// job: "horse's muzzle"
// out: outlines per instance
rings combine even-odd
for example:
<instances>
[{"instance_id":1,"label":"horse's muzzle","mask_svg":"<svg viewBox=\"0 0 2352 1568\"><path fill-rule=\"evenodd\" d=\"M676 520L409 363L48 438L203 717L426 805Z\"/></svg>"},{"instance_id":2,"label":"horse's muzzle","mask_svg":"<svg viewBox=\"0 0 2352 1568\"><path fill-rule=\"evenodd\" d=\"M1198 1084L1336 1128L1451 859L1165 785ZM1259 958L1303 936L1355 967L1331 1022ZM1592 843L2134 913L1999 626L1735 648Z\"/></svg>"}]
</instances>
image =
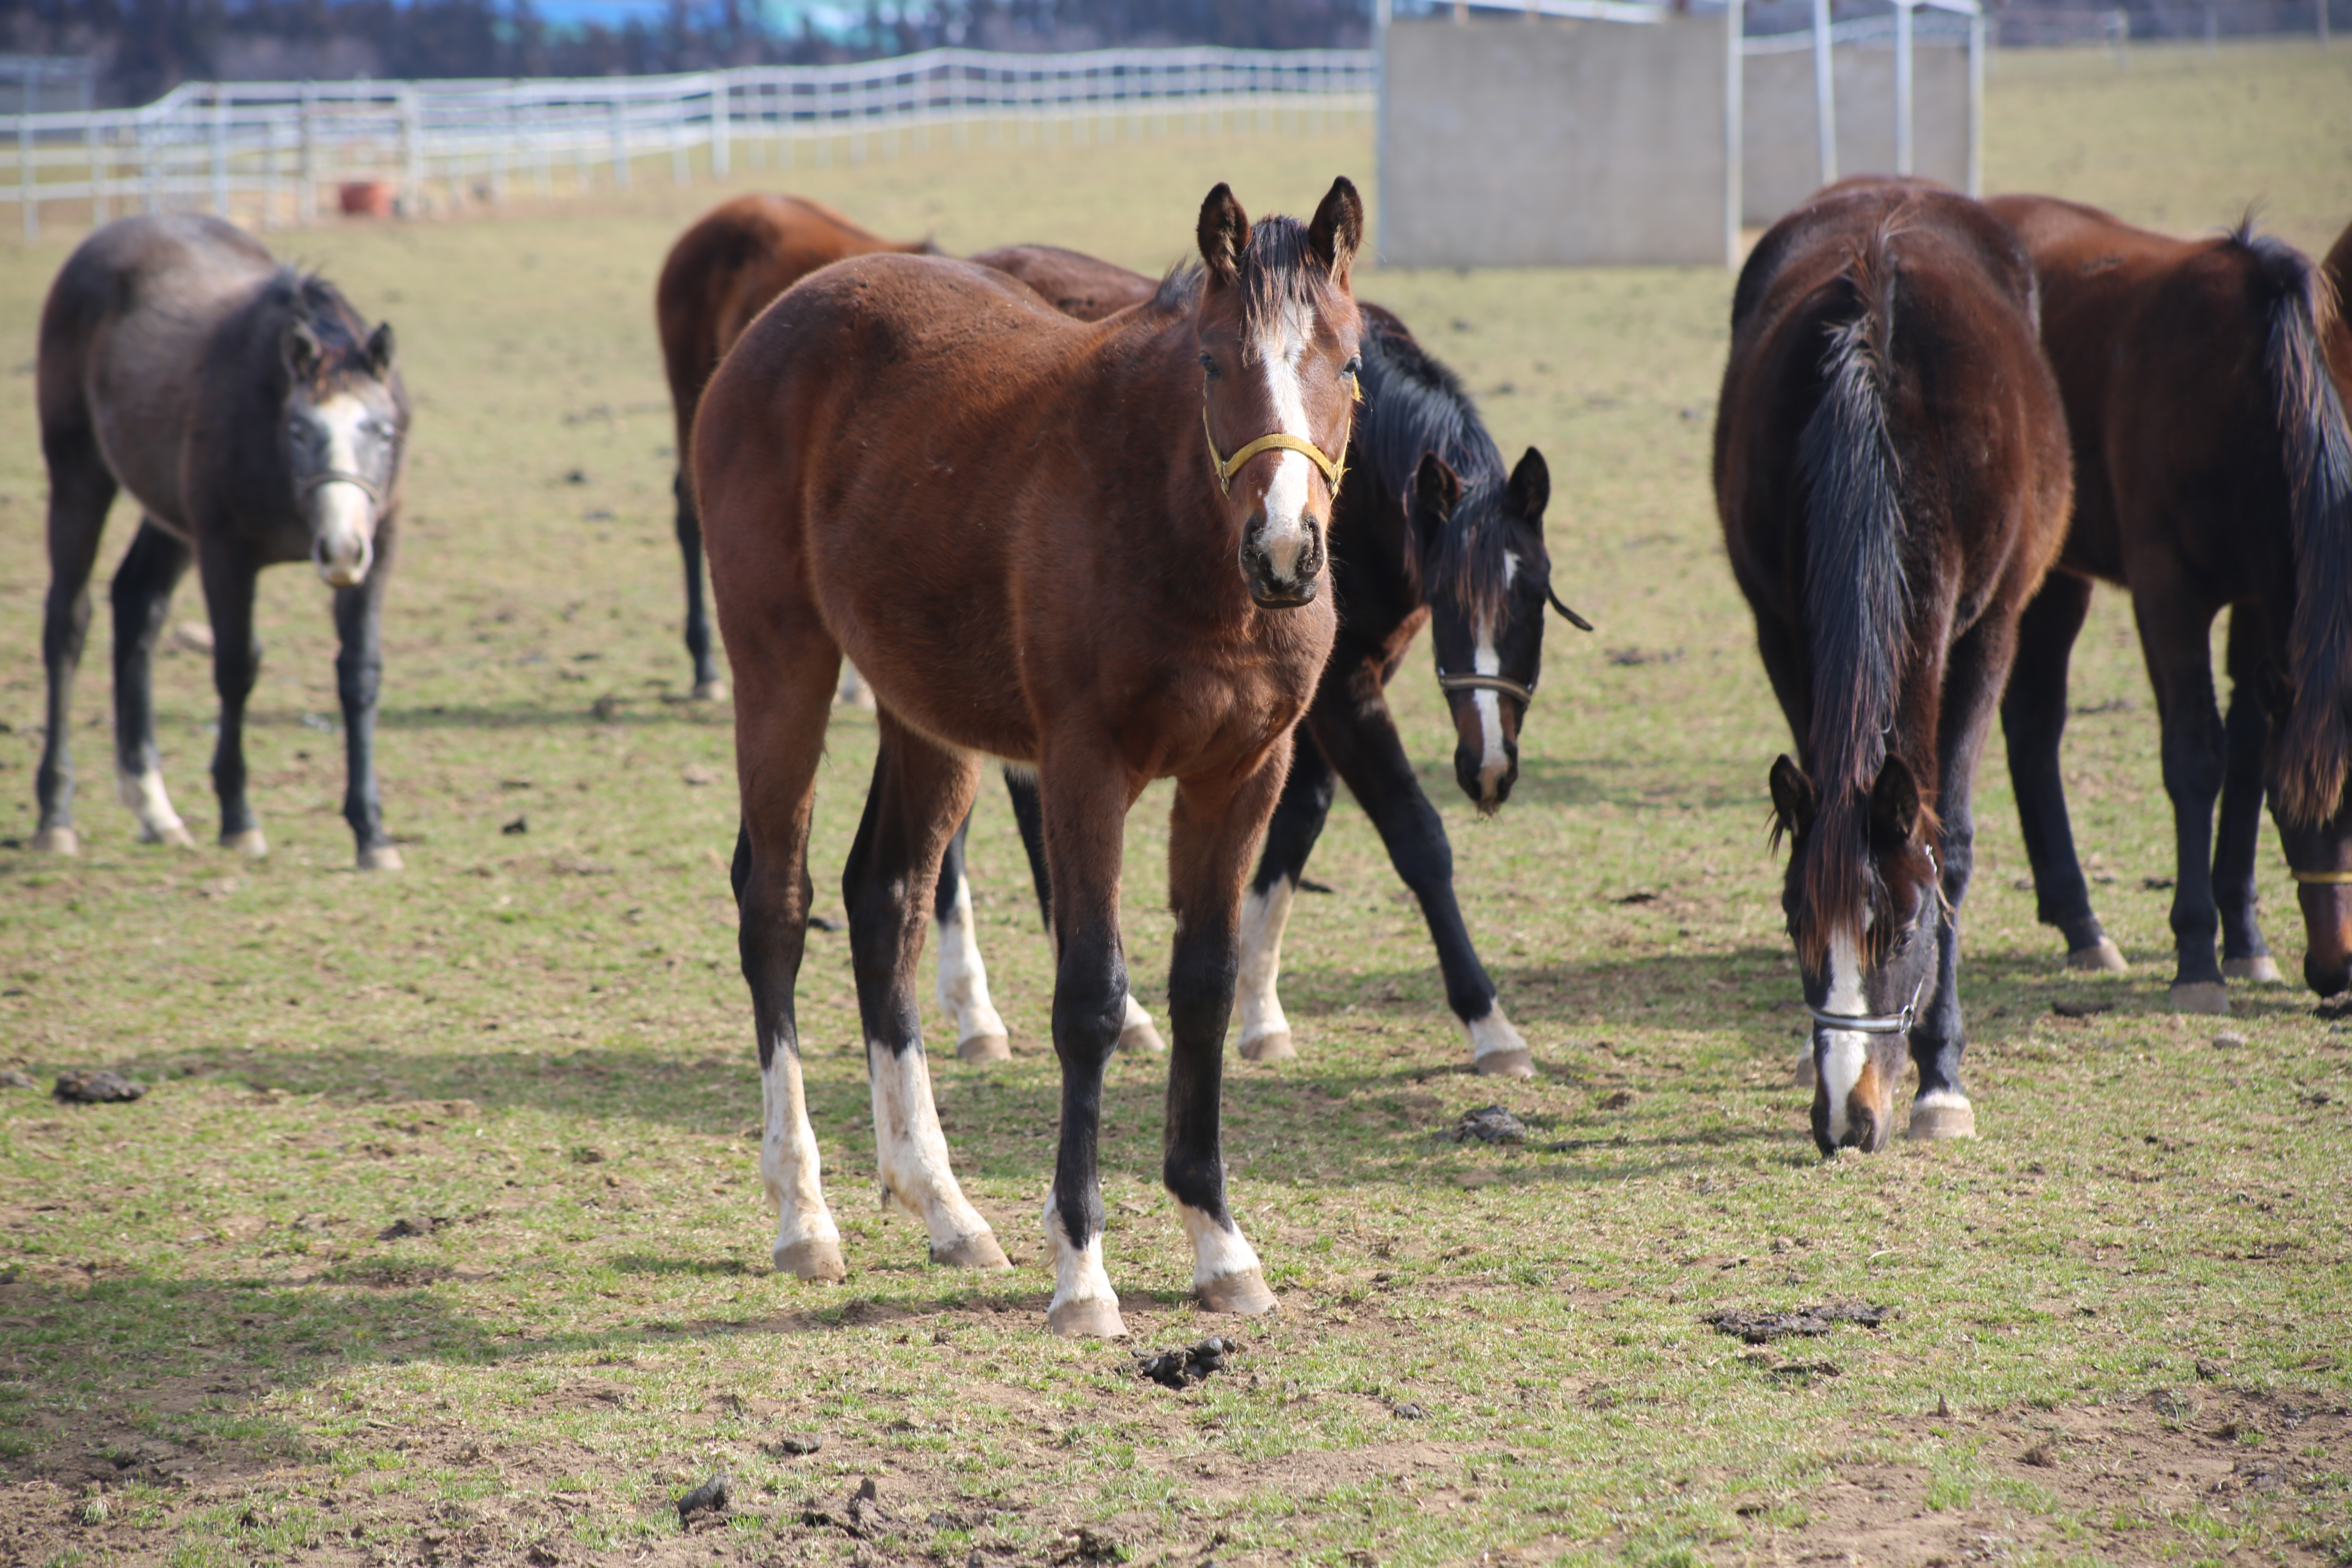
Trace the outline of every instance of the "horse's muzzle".
<instances>
[{"instance_id":1,"label":"horse's muzzle","mask_svg":"<svg viewBox=\"0 0 2352 1568\"><path fill-rule=\"evenodd\" d=\"M313 544L313 561L320 577L331 586L340 589L355 587L363 583L373 563L373 542L364 536L353 541L331 541L322 538Z\"/></svg>"},{"instance_id":2,"label":"horse's muzzle","mask_svg":"<svg viewBox=\"0 0 2352 1568\"><path fill-rule=\"evenodd\" d=\"M1287 609L1307 606L1317 600L1326 557L1322 527L1310 523L1305 531L1307 537L1286 553L1291 557L1286 563L1277 563L1276 555L1263 543L1263 519L1254 520L1249 542L1242 551L1242 565L1245 584L1254 602L1262 609Z\"/></svg>"},{"instance_id":3,"label":"horse's muzzle","mask_svg":"<svg viewBox=\"0 0 2352 1568\"><path fill-rule=\"evenodd\" d=\"M1507 737L1500 742L1505 764L1490 777L1487 773L1484 750L1458 744L1454 757L1458 784L1463 792L1483 815L1491 815L1507 801L1518 773L1518 752L1515 740Z\"/></svg>"}]
</instances>

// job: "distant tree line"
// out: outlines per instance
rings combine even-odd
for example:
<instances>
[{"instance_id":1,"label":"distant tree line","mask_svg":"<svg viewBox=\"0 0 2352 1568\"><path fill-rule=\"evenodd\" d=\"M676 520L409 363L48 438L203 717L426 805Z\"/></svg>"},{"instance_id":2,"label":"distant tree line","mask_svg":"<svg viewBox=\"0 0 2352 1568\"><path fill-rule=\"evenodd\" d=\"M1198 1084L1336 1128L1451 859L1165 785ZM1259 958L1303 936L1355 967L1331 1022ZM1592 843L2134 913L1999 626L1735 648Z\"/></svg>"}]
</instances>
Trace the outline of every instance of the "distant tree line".
<instances>
[{"instance_id":1,"label":"distant tree line","mask_svg":"<svg viewBox=\"0 0 2352 1568\"><path fill-rule=\"evenodd\" d=\"M1370 0L868 0L859 22L833 31L764 22L759 0L667 0L661 11L609 23L551 24L530 0L0 0L0 53L87 55L99 60L101 104L147 102L183 80L565 76L656 73L730 65L819 63L893 55L940 45L1027 50L1073 49L1131 44L1216 44L1249 47L1360 47L1368 40Z\"/></svg>"}]
</instances>

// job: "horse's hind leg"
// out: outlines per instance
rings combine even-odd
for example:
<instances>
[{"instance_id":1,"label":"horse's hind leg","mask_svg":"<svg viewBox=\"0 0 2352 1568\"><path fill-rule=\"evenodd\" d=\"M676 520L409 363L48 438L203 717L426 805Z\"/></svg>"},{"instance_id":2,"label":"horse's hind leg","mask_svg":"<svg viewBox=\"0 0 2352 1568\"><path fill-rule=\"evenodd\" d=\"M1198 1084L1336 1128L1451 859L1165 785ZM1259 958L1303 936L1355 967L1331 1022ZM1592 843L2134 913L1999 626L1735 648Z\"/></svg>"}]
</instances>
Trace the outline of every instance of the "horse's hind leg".
<instances>
[{"instance_id":1,"label":"horse's hind leg","mask_svg":"<svg viewBox=\"0 0 2352 1568\"><path fill-rule=\"evenodd\" d=\"M764 1106L760 1173L779 1217L772 1254L775 1269L810 1279L838 1280L845 1277L838 1231L823 1195L820 1153L807 1110L793 996L814 891L805 863L815 777L839 656L821 631L806 629L794 637L775 631L771 646L739 651L738 658L761 658L769 676L737 706L737 752L742 819L730 876L739 908L739 952L753 1009ZM793 621L806 627L814 619L803 615Z\"/></svg>"},{"instance_id":2,"label":"horse's hind leg","mask_svg":"<svg viewBox=\"0 0 2352 1568\"><path fill-rule=\"evenodd\" d=\"M52 575L46 601L42 646L47 689L43 752L36 779L39 827L30 845L36 850L72 855L79 849L73 815L74 776L70 752L70 706L72 687L84 647L90 611L88 589L108 510L118 490L89 426L78 420L57 426L44 419L43 446L51 485L47 516L47 542Z\"/></svg>"},{"instance_id":3,"label":"horse's hind leg","mask_svg":"<svg viewBox=\"0 0 2352 1568\"><path fill-rule=\"evenodd\" d=\"M1003 1060L1011 1056L1006 1028L991 998L984 963L976 941L965 854L970 820L968 814L950 841L942 858L933 903L938 943L937 998L940 1007L956 1022L958 1056L967 1061Z\"/></svg>"},{"instance_id":4,"label":"horse's hind leg","mask_svg":"<svg viewBox=\"0 0 2352 1568\"><path fill-rule=\"evenodd\" d=\"M112 582L111 599L114 625L115 716L118 793L122 803L141 822L141 842L192 847L194 840L167 797L154 734L152 659L175 586L193 558L190 547L150 519L144 520Z\"/></svg>"},{"instance_id":5,"label":"horse's hind leg","mask_svg":"<svg viewBox=\"0 0 2352 1568\"><path fill-rule=\"evenodd\" d=\"M694 667L693 698L698 700L725 699L728 689L717 668L704 586L704 555L701 527L693 495L691 479L685 467L681 446L681 465L673 481L676 502L676 535L680 551L685 587L686 613L684 638Z\"/></svg>"},{"instance_id":6,"label":"horse's hind leg","mask_svg":"<svg viewBox=\"0 0 2352 1568\"><path fill-rule=\"evenodd\" d=\"M942 856L971 803L979 771L976 758L946 751L883 714L874 782L842 880L864 1032L884 1196L926 1225L934 1263L999 1269L1010 1267L989 1226L965 1198L953 1173L936 1110L919 1026L916 981L927 910L911 890L938 886Z\"/></svg>"},{"instance_id":7,"label":"horse's hind leg","mask_svg":"<svg viewBox=\"0 0 2352 1568\"><path fill-rule=\"evenodd\" d=\"M1170 971L1169 1014L1173 1038L1166 1113L1162 1180L1176 1202L1195 1252L1193 1287L1203 1310L1255 1315L1272 1310L1276 1301L1264 1281L1258 1258L1240 1231L1227 1205L1221 1143L1221 1094L1223 1037L1232 1013L1239 948L1238 905L1250 858L1283 784L1288 759L1277 753L1257 773L1234 784L1181 782L1171 819L1171 906L1177 930Z\"/></svg>"},{"instance_id":8,"label":"horse's hind leg","mask_svg":"<svg viewBox=\"0 0 2352 1568\"><path fill-rule=\"evenodd\" d=\"M2267 947L2259 925L2255 869L2263 793L2263 761L2271 720L2262 686L2261 654L2265 634L2259 610L2243 604L2232 609L2226 656L2233 689L2225 722L2225 759L2213 868L2213 881L2221 930L2224 980L2278 984L2284 979Z\"/></svg>"},{"instance_id":9,"label":"horse's hind leg","mask_svg":"<svg viewBox=\"0 0 2352 1568\"><path fill-rule=\"evenodd\" d=\"M2093 589L2089 578L2053 571L2020 619L2017 651L2000 711L2023 839L2036 886L2039 921L2058 928L2068 945L2067 965L2072 969L2122 971L2126 963L2094 913L2074 843L2061 771L2060 749L2067 715L2068 667L2071 649L2086 616Z\"/></svg>"},{"instance_id":10,"label":"horse's hind leg","mask_svg":"<svg viewBox=\"0 0 2352 1568\"><path fill-rule=\"evenodd\" d=\"M1034 773L1009 764L1002 772L1032 872L1044 925L1050 934L1052 928L1052 895L1038 789ZM1163 1054L1167 1048L1151 1016L1129 987L1128 992L1118 1048L1147 1055Z\"/></svg>"}]
</instances>

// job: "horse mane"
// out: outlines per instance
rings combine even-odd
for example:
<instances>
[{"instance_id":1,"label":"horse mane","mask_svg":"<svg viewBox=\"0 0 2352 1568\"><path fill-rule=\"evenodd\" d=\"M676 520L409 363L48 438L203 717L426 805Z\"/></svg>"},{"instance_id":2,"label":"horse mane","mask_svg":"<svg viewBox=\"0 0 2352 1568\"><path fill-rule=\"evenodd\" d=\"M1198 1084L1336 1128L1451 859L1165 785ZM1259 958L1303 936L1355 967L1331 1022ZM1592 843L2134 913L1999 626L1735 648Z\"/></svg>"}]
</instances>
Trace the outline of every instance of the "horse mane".
<instances>
[{"instance_id":1,"label":"horse mane","mask_svg":"<svg viewBox=\"0 0 2352 1568\"><path fill-rule=\"evenodd\" d=\"M1797 938L1810 963L1824 962L1832 932L1844 930L1864 940L1864 913L1873 889L1868 797L1887 754L1900 672L1907 652L1908 582L1904 559L1905 521L1899 501L1900 463L1890 436L1887 405L1897 272L1890 247L1899 229L1899 209L1891 206L1854 246L1832 286L1846 297L1825 324L1830 345L1821 363L1822 396L1798 438L1797 471L1805 500L1804 615L1811 674L1811 708L1807 761L1821 800L1804 874L1806 900L1813 918Z\"/></svg>"},{"instance_id":2,"label":"horse mane","mask_svg":"<svg viewBox=\"0 0 2352 1568\"><path fill-rule=\"evenodd\" d=\"M331 359L363 349L368 328L355 309L333 284L317 272L292 266L279 266L265 286L261 297L265 305L310 328Z\"/></svg>"},{"instance_id":3,"label":"horse mane","mask_svg":"<svg viewBox=\"0 0 2352 1568\"><path fill-rule=\"evenodd\" d=\"M2280 809L2290 822L2316 825L2334 816L2352 766L2352 432L2322 346L2336 307L2327 279L2305 255L2280 239L2253 234L2251 213L2226 241L2246 252L2267 297L2265 358L2288 486L2296 590L2289 638L2294 693L2277 757Z\"/></svg>"},{"instance_id":4,"label":"horse mane","mask_svg":"<svg viewBox=\"0 0 2352 1568\"><path fill-rule=\"evenodd\" d=\"M1410 496L1415 471L1424 453L1435 452L1461 479L1462 494L1440 534L1426 572L1411 530L1404 531L1405 577L1429 600L1444 596L1472 619L1492 618L1498 627L1507 610L1508 531L1498 514L1508 475L1500 451L1455 373L1428 354L1395 318L1376 308L1365 310L1362 364L1365 409L1353 432L1354 465L1370 472L1391 496Z\"/></svg>"},{"instance_id":5,"label":"horse mane","mask_svg":"<svg viewBox=\"0 0 2352 1568\"><path fill-rule=\"evenodd\" d=\"M1174 315L1187 313L1194 307L1203 286L1205 275L1202 266L1197 259L1181 258L1170 266L1162 277L1146 308L1155 314Z\"/></svg>"}]
</instances>

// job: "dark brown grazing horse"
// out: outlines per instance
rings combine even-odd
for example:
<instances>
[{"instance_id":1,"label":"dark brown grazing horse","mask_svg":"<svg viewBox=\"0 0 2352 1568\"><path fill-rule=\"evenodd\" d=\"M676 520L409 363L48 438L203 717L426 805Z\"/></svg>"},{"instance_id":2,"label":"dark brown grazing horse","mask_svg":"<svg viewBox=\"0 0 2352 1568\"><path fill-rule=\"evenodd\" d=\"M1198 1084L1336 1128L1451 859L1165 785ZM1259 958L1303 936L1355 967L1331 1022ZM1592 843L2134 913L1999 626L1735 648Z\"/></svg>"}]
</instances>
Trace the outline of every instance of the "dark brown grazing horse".
<instances>
[{"instance_id":1,"label":"dark brown grazing horse","mask_svg":"<svg viewBox=\"0 0 2352 1568\"><path fill-rule=\"evenodd\" d=\"M1307 226L1277 217L1251 226L1226 186L1211 191L1196 223L1202 271L1172 277L1152 300L1096 324L1073 321L1023 284L970 263L884 255L845 261L796 287L748 330L706 389L691 449L718 607L735 678L742 825L733 871L767 1106L761 1172L780 1212L776 1265L817 1279L845 1272L803 1096L793 997L813 891L805 858L814 782L841 658L854 658L878 699L877 773L843 879L885 1192L925 1222L938 1262L1002 1268L1003 1253L956 1184L932 1102L914 985L929 890L988 755L1034 766L1038 775L1058 961L1052 1031L1064 1074L1059 1148L1045 1223L1057 1273L1047 1323L1059 1333L1122 1333L1117 1297L1101 1263L1102 1211L1096 1163L1103 1071L1120 1033L1127 985L1118 921L1123 818L1149 780L1173 777L1170 904L1178 924L1169 984L1172 1041L1163 1173L1194 1247L1194 1287L1207 1309L1261 1313L1275 1301L1226 1205L1219 1137L1223 1046L1233 1002L1241 889L1334 633L1323 543L1351 416L1360 325L1349 284L1363 216L1353 185L1339 180Z\"/></svg>"},{"instance_id":2,"label":"dark brown grazing horse","mask_svg":"<svg viewBox=\"0 0 2352 1568\"><path fill-rule=\"evenodd\" d=\"M110 503L127 489L144 517L112 583L118 788L147 842L193 843L163 785L154 735L151 662L174 587L193 559L200 574L214 636L215 679L221 704L213 773L221 809L220 843L258 858L267 843L248 805L241 732L261 653L253 626L256 574L265 565L309 559L332 589L348 771L344 808L362 869L398 868L401 857L383 829L372 752L381 668L380 608L393 558L409 410L388 324L370 328L331 283L279 265L246 233L208 216L128 217L100 228L75 249L53 285L40 320L37 396L51 490L47 528L52 573L42 641L49 684L36 848L76 852L68 706L90 613L87 588Z\"/></svg>"},{"instance_id":3,"label":"dark brown grazing horse","mask_svg":"<svg viewBox=\"0 0 2352 1568\"><path fill-rule=\"evenodd\" d=\"M2033 260L2042 294L2042 338L2064 396L2077 481L2065 552L2022 623L2016 673L2001 712L2042 921L2062 931L2075 967L2123 966L2093 911L2073 844L2059 764L2069 652L2086 614L2094 578L2128 588L2159 711L2163 780L2174 809L2178 868L2170 918L2179 956L2169 1001L2183 1012L2226 1013L2226 979L2276 980L2255 910L2254 854L2265 787L2306 921L2305 979L2324 996L2352 984L2352 827L2343 791L2352 757L2352 443L2322 346L2333 322L2318 269L2289 245L2248 231L2184 241L2135 228L2092 208L2048 198L2011 195L1989 204L2016 229ZM2226 724L2217 710L2210 648L2210 626L2223 607L2231 610L2227 658L2234 690Z\"/></svg>"},{"instance_id":4,"label":"dark brown grazing horse","mask_svg":"<svg viewBox=\"0 0 2352 1568\"><path fill-rule=\"evenodd\" d=\"M711 210L681 235L665 262L656 286L656 324L673 402L677 432L676 530L683 561L687 605L685 639L694 665L696 699L714 699L726 693L713 655L704 597L701 533L689 481L691 432L702 391L727 351L753 319L797 279L838 259L880 252L932 253L930 241L895 243L869 233L830 207L796 196L752 194L730 199Z\"/></svg>"},{"instance_id":5,"label":"dark brown grazing horse","mask_svg":"<svg viewBox=\"0 0 2352 1568\"><path fill-rule=\"evenodd\" d=\"M1981 205L1927 182L1861 180L1832 185L1767 231L1743 268L1735 294L1732 344L1716 433L1716 490L1732 567L1756 616L1760 653L1803 760L1778 759L1769 775L1777 827L1794 840L1782 898L1813 1022L1813 1135L1822 1151L1881 1148L1894 1131L1893 1099L1906 1038L1919 1078L1907 1131L1913 1139L1973 1135L1975 1116L1959 1079L1964 1043L1958 986L1958 919L1972 866L1972 775L2010 669L2019 617L2060 548L2070 481L2060 400L2033 334L2033 277L2015 237Z\"/></svg>"}]
</instances>

